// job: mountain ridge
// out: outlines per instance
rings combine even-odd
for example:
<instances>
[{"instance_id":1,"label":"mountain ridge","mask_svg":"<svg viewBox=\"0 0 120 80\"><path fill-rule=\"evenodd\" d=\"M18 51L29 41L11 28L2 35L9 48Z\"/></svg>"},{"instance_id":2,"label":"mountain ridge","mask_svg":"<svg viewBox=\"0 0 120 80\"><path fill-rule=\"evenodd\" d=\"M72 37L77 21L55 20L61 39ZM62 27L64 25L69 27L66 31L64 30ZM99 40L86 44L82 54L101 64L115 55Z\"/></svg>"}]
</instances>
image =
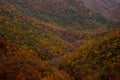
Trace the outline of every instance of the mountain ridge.
<instances>
[{"instance_id":1,"label":"mountain ridge","mask_svg":"<svg viewBox=\"0 0 120 80\"><path fill-rule=\"evenodd\" d=\"M43 0L45 1L39 0L0 0L0 80L57 80L99 80L97 79L104 80L109 79L109 80L113 79L118 80L120 79L119 74L119 69L120 63L119 65L120 58L119 50L120 44L119 46L120 40L120 28L119 30L120 25L113 21L105 17L100 14L95 12L88 8L84 5L83 0Z\"/></svg>"},{"instance_id":2,"label":"mountain ridge","mask_svg":"<svg viewBox=\"0 0 120 80\"><path fill-rule=\"evenodd\" d=\"M70 28L79 30L83 28L90 28L89 26L96 28L101 26L98 25L106 25L108 26L114 24L113 21L111 21L105 18L100 14L98 14L92 11L84 5L84 3L80 0L61 0L63 1L55 0L56 1L48 0L50 1L46 0L42 1L37 0L32 2L33 1L21 0L9 0L9 2L10 2L14 5L15 5L20 8L23 12L31 16L41 20L45 22L47 22L51 24L51 23L57 25L63 26L67 27L66 26ZM46 7L52 9L47 9L46 11ZM38 5L37 6L36 8L36 3L37 4L40 4ZM54 9L54 11L48 11L51 10ZM42 6L40 5L44 5L45 6ZM61 2L60 3L60 4L57 3ZM60 7L61 5L62 7L62 8ZM54 5L55 4L57 5Z\"/></svg>"},{"instance_id":3,"label":"mountain ridge","mask_svg":"<svg viewBox=\"0 0 120 80\"><path fill-rule=\"evenodd\" d=\"M97 12L102 14L108 18L112 19L119 22L120 20L120 14L119 16L120 10L119 11L120 6L120 2L116 0L117 1L113 0L91 0L93 1L88 0L84 0L85 5L89 8L95 11L97 11Z\"/></svg>"}]
</instances>

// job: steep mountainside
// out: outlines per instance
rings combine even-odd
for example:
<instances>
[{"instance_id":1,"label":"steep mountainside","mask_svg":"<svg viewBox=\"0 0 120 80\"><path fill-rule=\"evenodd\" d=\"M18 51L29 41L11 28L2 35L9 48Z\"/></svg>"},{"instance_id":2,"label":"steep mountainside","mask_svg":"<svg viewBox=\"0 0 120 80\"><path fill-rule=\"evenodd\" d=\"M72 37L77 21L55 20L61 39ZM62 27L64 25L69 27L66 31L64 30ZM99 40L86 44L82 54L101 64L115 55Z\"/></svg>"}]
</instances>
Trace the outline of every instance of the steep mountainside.
<instances>
[{"instance_id":1,"label":"steep mountainside","mask_svg":"<svg viewBox=\"0 0 120 80\"><path fill-rule=\"evenodd\" d=\"M93 12L84 6L83 2L80 0L53 0L55 1L51 0L33 0L35 1L31 0L9 0L9 2L10 2L14 5L15 5L21 9L21 11L30 15L45 22L51 23L53 24L65 26L74 28L74 29L89 28L97 28L101 26L106 25L106 24L110 26L113 23L103 17L99 14L97 14Z\"/></svg>"},{"instance_id":2,"label":"steep mountainside","mask_svg":"<svg viewBox=\"0 0 120 80\"><path fill-rule=\"evenodd\" d=\"M57 69L48 64L48 62L44 60L48 60L64 54L71 46L67 41L63 40L59 37L57 37L57 34L55 35L52 33L53 31L57 33L56 31L56 29L59 33L61 31L62 34L62 29L57 29L52 27L39 21L37 21L26 15L24 15L18 11L17 10L15 7L10 5L6 3L4 5L3 1L1 4L0 2L0 80L65 80L74 80L71 76L64 71L60 70ZM63 32L67 32L68 31L64 30ZM51 30L48 29L51 27L50 29L53 29ZM76 35L76 32L75 34L72 35ZM69 33L71 33L72 32L68 32Z\"/></svg>"},{"instance_id":3,"label":"steep mountainside","mask_svg":"<svg viewBox=\"0 0 120 80\"><path fill-rule=\"evenodd\" d=\"M0 40L0 80L65 80L63 79L68 80L74 80L71 76L64 71L60 70L58 70L52 67L46 62L41 60L42 59L37 58L37 57L33 51L29 51L23 48L18 48L18 47L13 45L8 42L10 41L4 40Z\"/></svg>"},{"instance_id":4,"label":"steep mountainside","mask_svg":"<svg viewBox=\"0 0 120 80\"><path fill-rule=\"evenodd\" d=\"M120 1L118 0L84 0L84 2L88 8L89 8L98 12L102 13L103 15L108 17L109 18L114 19L116 21L120 21L120 9L119 11L120 5Z\"/></svg>"},{"instance_id":5,"label":"steep mountainside","mask_svg":"<svg viewBox=\"0 0 120 80\"><path fill-rule=\"evenodd\" d=\"M111 80L115 79L116 80L120 80L120 69L119 71L120 63L120 54L119 56L120 50L120 28L119 30L120 25L115 22L111 21L100 14L96 13L85 6L81 0L0 0L0 80Z\"/></svg>"},{"instance_id":6,"label":"steep mountainside","mask_svg":"<svg viewBox=\"0 0 120 80\"><path fill-rule=\"evenodd\" d=\"M75 80L120 80L120 48L120 29L118 29L101 38L100 37L97 39L91 39L89 40L83 45L78 49L77 50L72 52L72 53L66 55L60 60L61 62L60 66L60 70L64 70L71 74L71 75L75 77Z\"/></svg>"},{"instance_id":7,"label":"steep mountainside","mask_svg":"<svg viewBox=\"0 0 120 80\"><path fill-rule=\"evenodd\" d=\"M48 24L46 24L40 21L23 14L18 11L17 10L14 6L7 6L3 7L4 6L0 7L0 38L2 39L6 39L10 41L10 42L15 44L21 47L24 47L34 51L38 53L37 55L42 59L51 59L53 57L58 57L56 56L61 55L70 50L71 50L71 48L75 46L74 43L76 43L78 39L79 40L85 37L86 34L82 32L76 32L72 30L60 28L57 28L57 25L56 27Z\"/></svg>"}]
</instances>

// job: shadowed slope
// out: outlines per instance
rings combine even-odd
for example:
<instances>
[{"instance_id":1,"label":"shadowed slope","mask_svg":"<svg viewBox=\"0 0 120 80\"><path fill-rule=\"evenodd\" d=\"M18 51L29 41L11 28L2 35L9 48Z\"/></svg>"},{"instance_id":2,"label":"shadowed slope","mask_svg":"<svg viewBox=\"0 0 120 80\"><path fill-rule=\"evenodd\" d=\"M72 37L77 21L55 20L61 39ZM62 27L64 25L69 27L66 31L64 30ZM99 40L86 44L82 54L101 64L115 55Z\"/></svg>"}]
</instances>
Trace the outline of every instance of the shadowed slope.
<instances>
[{"instance_id":1,"label":"shadowed slope","mask_svg":"<svg viewBox=\"0 0 120 80\"><path fill-rule=\"evenodd\" d=\"M94 29L101 27L99 26L108 25L112 25L113 22L110 21L105 18L99 14L97 14L86 7L85 6L81 0L53 0L55 1L49 0L43 0L45 1L39 0L34 0L36 1L28 0L10 0L8 1L17 7L26 14L32 15L31 16L41 20L45 22L51 23L55 25L60 25L66 27L73 28L71 29L76 29L81 30L79 29L93 28L91 29L96 28Z\"/></svg>"},{"instance_id":2,"label":"shadowed slope","mask_svg":"<svg viewBox=\"0 0 120 80\"><path fill-rule=\"evenodd\" d=\"M119 22L120 20L120 9L119 11L120 6L120 2L116 0L117 1L113 0L84 0L85 3L87 7L98 12L103 14L104 16L108 16L107 17Z\"/></svg>"}]
</instances>

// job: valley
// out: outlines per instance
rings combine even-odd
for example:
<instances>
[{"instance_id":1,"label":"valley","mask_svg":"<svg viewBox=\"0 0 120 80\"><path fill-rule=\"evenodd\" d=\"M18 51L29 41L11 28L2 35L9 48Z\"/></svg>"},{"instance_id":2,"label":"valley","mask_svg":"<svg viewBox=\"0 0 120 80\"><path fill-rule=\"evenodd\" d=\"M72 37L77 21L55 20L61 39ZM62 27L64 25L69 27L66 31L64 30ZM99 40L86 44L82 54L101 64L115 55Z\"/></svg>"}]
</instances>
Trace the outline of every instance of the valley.
<instances>
[{"instance_id":1,"label":"valley","mask_svg":"<svg viewBox=\"0 0 120 80\"><path fill-rule=\"evenodd\" d=\"M119 80L120 70L119 71L120 63L120 32L119 13L119 9L114 15L118 17L111 18L95 11L93 8L86 6L82 0L43 0L45 1L39 0L0 0L0 80L114 80ZM101 4L101 1L96 4ZM94 4L93 2L89 5ZM114 4L120 5L117 3ZM105 0L108 1L110 0ZM102 9L104 8L99 8Z\"/></svg>"}]
</instances>

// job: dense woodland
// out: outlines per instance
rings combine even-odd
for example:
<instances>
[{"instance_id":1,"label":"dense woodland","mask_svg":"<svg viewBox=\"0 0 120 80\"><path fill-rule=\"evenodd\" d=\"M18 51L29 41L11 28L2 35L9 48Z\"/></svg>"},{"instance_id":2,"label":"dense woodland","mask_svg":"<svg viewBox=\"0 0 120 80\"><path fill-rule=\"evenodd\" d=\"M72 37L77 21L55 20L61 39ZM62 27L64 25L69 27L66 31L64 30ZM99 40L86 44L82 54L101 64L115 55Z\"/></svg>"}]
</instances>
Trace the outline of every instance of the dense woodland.
<instances>
[{"instance_id":1,"label":"dense woodland","mask_svg":"<svg viewBox=\"0 0 120 80\"><path fill-rule=\"evenodd\" d=\"M117 18L115 21L115 17L111 19L113 17L106 16L100 13L94 11L87 7L82 0L43 0L45 1L39 0L0 0L0 80L120 80L120 23Z\"/></svg>"}]
</instances>

